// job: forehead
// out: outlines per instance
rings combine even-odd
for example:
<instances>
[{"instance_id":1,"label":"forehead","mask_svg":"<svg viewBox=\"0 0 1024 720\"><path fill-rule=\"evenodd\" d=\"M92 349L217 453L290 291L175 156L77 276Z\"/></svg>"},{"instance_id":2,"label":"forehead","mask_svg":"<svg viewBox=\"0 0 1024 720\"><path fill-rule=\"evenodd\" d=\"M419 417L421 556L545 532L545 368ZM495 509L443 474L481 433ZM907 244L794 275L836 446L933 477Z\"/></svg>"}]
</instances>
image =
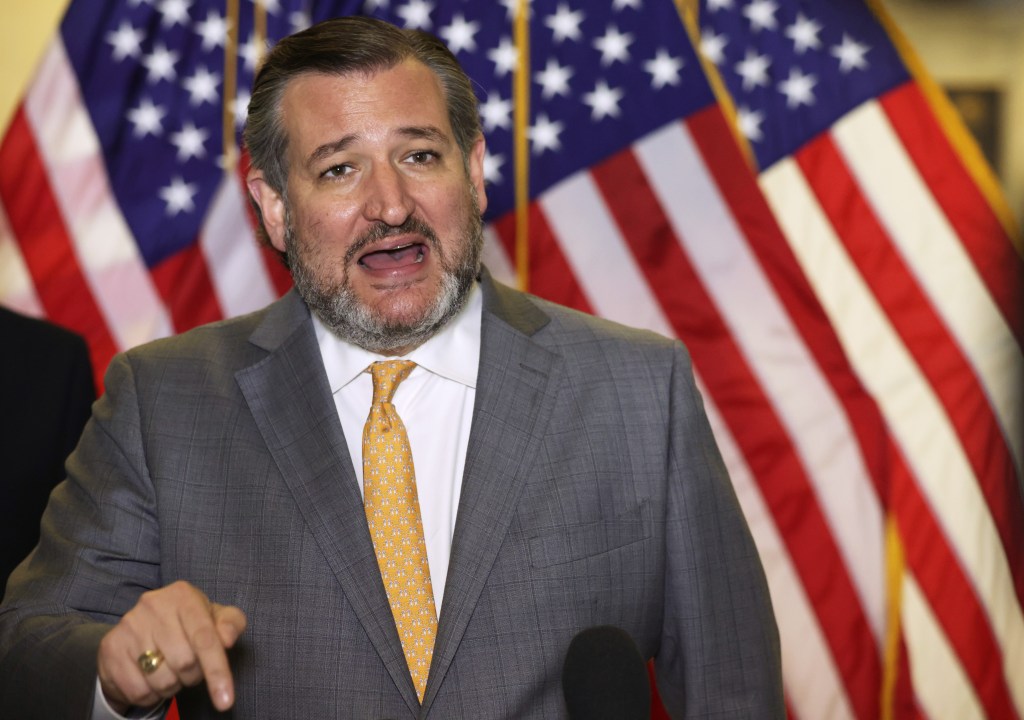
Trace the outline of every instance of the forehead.
<instances>
[{"instance_id":1,"label":"forehead","mask_svg":"<svg viewBox=\"0 0 1024 720\"><path fill-rule=\"evenodd\" d=\"M281 105L282 121L291 143L298 145L298 150L343 136L352 135L369 139L385 136L401 127L432 126L451 137L452 133L440 79L428 68L416 60L406 60L391 68L374 72L353 72L340 75L316 73L306 73L291 80L284 92Z\"/></svg>"}]
</instances>

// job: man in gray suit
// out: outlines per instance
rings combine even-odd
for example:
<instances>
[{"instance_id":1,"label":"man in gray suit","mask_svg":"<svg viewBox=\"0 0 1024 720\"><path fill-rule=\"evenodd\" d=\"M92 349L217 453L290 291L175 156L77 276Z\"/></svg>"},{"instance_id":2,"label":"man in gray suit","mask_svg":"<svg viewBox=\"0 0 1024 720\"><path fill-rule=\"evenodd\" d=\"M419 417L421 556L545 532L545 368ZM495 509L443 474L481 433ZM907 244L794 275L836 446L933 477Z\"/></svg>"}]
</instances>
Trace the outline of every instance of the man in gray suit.
<instances>
[{"instance_id":1,"label":"man in gray suit","mask_svg":"<svg viewBox=\"0 0 1024 720\"><path fill-rule=\"evenodd\" d=\"M672 717L773 718L784 716L778 640L763 572L708 425L682 344L594 319L500 286L480 266L484 143L469 81L441 42L363 17L330 20L278 43L256 79L245 136L254 164L247 182L267 241L287 258L297 289L262 311L133 350L113 360L101 399L46 513L40 546L15 573L0 616L0 700L4 717L110 717L156 707L175 694L186 720L227 712L241 718L566 718L559 677L570 639L585 628L608 624L625 630L655 666L660 694ZM429 571L427 595L438 618L426 649L429 675L414 680L397 625L364 507L361 435L373 392L369 365L396 356L416 362L392 400L408 431Z\"/></svg>"}]
</instances>

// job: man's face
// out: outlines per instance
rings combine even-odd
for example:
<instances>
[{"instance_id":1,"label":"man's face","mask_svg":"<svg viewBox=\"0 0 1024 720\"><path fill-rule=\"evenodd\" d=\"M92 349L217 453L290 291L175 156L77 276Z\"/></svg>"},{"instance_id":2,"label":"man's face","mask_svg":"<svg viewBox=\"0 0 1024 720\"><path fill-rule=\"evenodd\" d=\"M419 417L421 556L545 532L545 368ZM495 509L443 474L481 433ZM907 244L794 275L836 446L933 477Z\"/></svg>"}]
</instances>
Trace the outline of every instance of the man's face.
<instances>
[{"instance_id":1,"label":"man's face","mask_svg":"<svg viewBox=\"0 0 1024 720\"><path fill-rule=\"evenodd\" d=\"M298 290L325 324L344 338L376 352L404 354L433 334L461 308L477 270L482 239L480 215L485 206L482 165L484 145L481 137L468 155L468 171L450 125L441 87L431 70L412 60L372 75L359 73L342 76L310 74L293 79L283 94L281 116L288 139L286 199L271 190L257 170L250 175L249 187L260 206L273 247L287 253Z\"/></svg>"}]
</instances>

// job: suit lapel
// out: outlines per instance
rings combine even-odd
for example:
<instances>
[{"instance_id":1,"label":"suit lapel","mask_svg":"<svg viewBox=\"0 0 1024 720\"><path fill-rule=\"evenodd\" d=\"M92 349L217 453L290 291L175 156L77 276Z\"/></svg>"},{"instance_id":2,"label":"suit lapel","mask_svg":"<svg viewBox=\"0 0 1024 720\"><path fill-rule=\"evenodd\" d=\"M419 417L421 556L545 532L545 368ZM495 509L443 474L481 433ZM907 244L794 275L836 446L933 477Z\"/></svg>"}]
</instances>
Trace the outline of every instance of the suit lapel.
<instances>
[{"instance_id":1,"label":"suit lapel","mask_svg":"<svg viewBox=\"0 0 1024 720\"><path fill-rule=\"evenodd\" d=\"M521 294L497 285L485 274L483 278L484 300L480 363L474 412L444 598L422 717L426 712L455 655L514 514L522 486L528 476L530 464L523 460L535 456L551 414L562 358L538 345L529 337L549 321L547 317Z\"/></svg>"},{"instance_id":2,"label":"suit lapel","mask_svg":"<svg viewBox=\"0 0 1024 720\"><path fill-rule=\"evenodd\" d=\"M236 378L268 448L282 474L307 525L333 571L355 613L404 698L415 713L419 707L380 576L363 509L363 505L308 311L294 291L272 307L249 341L269 352L261 361L236 373Z\"/></svg>"}]
</instances>

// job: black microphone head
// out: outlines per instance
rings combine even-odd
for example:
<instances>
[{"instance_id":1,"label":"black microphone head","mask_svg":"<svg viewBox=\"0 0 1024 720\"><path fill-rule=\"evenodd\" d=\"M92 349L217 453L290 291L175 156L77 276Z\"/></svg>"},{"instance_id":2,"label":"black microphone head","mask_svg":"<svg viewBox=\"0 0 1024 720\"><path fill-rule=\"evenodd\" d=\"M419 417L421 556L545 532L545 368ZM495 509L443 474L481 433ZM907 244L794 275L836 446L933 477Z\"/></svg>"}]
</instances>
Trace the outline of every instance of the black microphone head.
<instances>
[{"instance_id":1,"label":"black microphone head","mask_svg":"<svg viewBox=\"0 0 1024 720\"><path fill-rule=\"evenodd\" d=\"M574 720L649 720L651 709L651 689L645 661L633 639L622 629L610 626L599 626L586 629L577 634L570 643L563 667L562 682L569 717Z\"/></svg>"}]
</instances>

